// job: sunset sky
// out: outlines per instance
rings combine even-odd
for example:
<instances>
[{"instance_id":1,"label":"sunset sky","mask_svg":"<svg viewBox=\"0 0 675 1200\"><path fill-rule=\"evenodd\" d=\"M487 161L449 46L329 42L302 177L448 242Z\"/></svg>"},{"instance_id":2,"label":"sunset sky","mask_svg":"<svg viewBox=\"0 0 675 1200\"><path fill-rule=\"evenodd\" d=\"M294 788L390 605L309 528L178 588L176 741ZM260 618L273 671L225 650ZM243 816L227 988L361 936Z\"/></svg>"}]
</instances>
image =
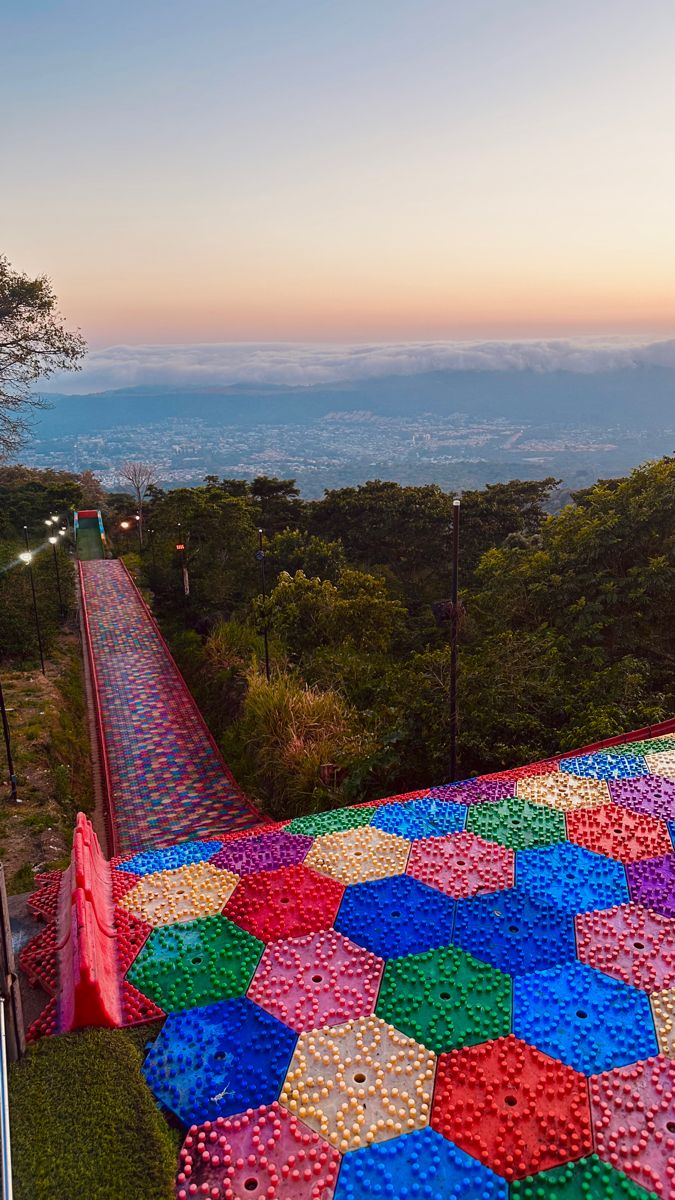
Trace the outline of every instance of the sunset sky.
<instances>
[{"instance_id":1,"label":"sunset sky","mask_svg":"<svg viewBox=\"0 0 675 1200\"><path fill-rule=\"evenodd\" d=\"M660 0L340 0L6 0L2 15L0 248L17 268L51 275L68 322L79 325L94 348L119 343L528 337L604 333L670 333L675 327L675 122L672 81L675 52L675 5Z\"/></svg>"}]
</instances>

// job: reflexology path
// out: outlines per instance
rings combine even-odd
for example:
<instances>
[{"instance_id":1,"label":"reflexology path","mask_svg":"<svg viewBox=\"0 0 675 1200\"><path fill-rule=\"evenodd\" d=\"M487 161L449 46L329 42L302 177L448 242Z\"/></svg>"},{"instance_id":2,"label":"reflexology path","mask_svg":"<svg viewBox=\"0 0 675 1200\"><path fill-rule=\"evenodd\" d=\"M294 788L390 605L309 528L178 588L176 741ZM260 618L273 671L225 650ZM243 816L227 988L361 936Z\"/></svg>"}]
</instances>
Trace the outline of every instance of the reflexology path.
<instances>
[{"instance_id":1,"label":"reflexology path","mask_svg":"<svg viewBox=\"0 0 675 1200\"><path fill-rule=\"evenodd\" d=\"M125 1023L165 1017L157 1040L148 1043L143 1072L157 1100L182 1125L185 1135L176 1181L175 1200L556 1200L673 1200L675 1185L675 722L653 733L490 776L201 841L179 843L113 860L111 872ZM50 987L47 944L30 950L33 974ZM47 917L53 901L46 881L31 903ZM33 1035L56 1029L56 1005Z\"/></svg>"},{"instance_id":2,"label":"reflexology path","mask_svg":"<svg viewBox=\"0 0 675 1200\"><path fill-rule=\"evenodd\" d=\"M243 795L222 760L198 710L148 610L123 564L116 560L80 562L82 604L100 736L105 788L108 792L112 848L128 854L186 839L201 839L259 824L261 817Z\"/></svg>"}]
</instances>

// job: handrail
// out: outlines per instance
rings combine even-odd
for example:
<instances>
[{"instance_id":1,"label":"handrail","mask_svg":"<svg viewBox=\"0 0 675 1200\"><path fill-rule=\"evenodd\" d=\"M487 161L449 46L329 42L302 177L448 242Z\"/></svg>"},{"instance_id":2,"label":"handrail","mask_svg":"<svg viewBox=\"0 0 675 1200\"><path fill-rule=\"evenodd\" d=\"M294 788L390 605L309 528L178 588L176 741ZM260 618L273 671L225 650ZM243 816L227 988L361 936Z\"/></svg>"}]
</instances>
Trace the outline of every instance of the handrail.
<instances>
[{"instance_id":1,"label":"handrail","mask_svg":"<svg viewBox=\"0 0 675 1200\"><path fill-rule=\"evenodd\" d=\"M3 1200L12 1200L13 1196L11 1142L10 1135L9 1094L8 1079L8 1060L6 1044L5 997L0 993L0 1134L0 1141L2 1157L2 1194Z\"/></svg>"},{"instance_id":2,"label":"handrail","mask_svg":"<svg viewBox=\"0 0 675 1200\"><path fill-rule=\"evenodd\" d=\"M118 559L122 566L140 603L153 627L160 644L176 675L181 690L195 711L198 721L212 748L224 773L236 789L243 802L262 824L268 824L267 820L259 811L248 797L241 790L231 770L225 761L219 748L205 720L201 711L187 685L164 638L157 621L123 560Z\"/></svg>"},{"instance_id":3,"label":"handrail","mask_svg":"<svg viewBox=\"0 0 675 1200\"><path fill-rule=\"evenodd\" d=\"M664 734L675 733L675 717L653 725L649 725L624 735L616 735L610 738L587 745L578 749L567 751L553 757L552 761L559 761L571 757L575 757L613 746L625 744L637 741L652 739Z\"/></svg>"},{"instance_id":4,"label":"handrail","mask_svg":"<svg viewBox=\"0 0 675 1200\"><path fill-rule=\"evenodd\" d=\"M80 605L83 621L83 627L91 680L95 715L95 721L104 796L104 812L109 843L109 853L113 855L119 854L119 844L116 825L114 796L107 749L98 677L91 636L82 563L78 562L80 588Z\"/></svg>"}]
</instances>

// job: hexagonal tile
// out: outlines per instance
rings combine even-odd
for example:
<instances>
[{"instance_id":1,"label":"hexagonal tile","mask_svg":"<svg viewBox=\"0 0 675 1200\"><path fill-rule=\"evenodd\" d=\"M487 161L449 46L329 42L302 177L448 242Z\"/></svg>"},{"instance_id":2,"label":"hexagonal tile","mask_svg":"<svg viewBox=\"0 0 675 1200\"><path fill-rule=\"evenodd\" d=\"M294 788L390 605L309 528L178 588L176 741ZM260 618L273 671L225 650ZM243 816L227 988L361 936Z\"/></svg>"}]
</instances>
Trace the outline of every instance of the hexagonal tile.
<instances>
[{"instance_id":1,"label":"hexagonal tile","mask_svg":"<svg viewBox=\"0 0 675 1200\"><path fill-rule=\"evenodd\" d=\"M449 944L452 940L455 902L440 892L406 875L397 875L384 880L374 881L347 887L335 923L336 928L357 943L383 958L421 952L437 946Z\"/></svg>"},{"instance_id":2,"label":"hexagonal tile","mask_svg":"<svg viewBox=\"0 0 675 1200\"><path fill-rule=\"evenodd\" d=\"M572 914L610 907L629 900L625 869L621 863L568 843L561 843L553 846L517 852L516 860L516 879L518 888L530 894L533 899Z\"/></svg>"},{"instance_id":3,"label":"hexagonal tile","mask_svg":"<svg viewBox=\"0 0 675 1200\"><path fill-rule=\"evenodd\" d=\"M566 840L565 815L555 810L514 797L472 806L469 810L467 818L467 830L485 839L516 849L547 845Z\"/></svg>"},{"instance_id":4,"label":"hexagonal tile","mask_svg":"<svg viewBox=\"0 0 675 1200\"><path fill-rule=\"evenodd\" d=\"M506 1038L446 1053L439 1059L431 1125L451 1141L507 1179L517 1179L587 1155L593 1150L586 1077L510 1035Z\"/></svg>"},{"instance_id":5,"label":"hexagonal tile","mask_svg":"<svg viewBox=\"0 0 675 1200\"><path fill-rule=\"evenodd\" d=\"M441 837L464 829L467 810L464 805L427 797L405 803L393 803L379 807L372 822L372 827L413 840L429 837Z\"/></svg>"},{"instance_id":6,"label":"hexagonal tile","mask_svg":"<svg viewBox=\"0 0 675 1200\"><path fill-rule=\"evenodd\" d=\"M376 1009L377 1015L390 1022L404 1033L438 1052L495 1038L509 1033L511 1028L511 979L453 945L424 953L391 960L386 965Z\"/></svg>"},{"instance_id":7,"label":"hexagonal tile","mask_svg":"<svg viewBox=\"0 0 675 1200\"><path fill-rule=\"evenodd\" d=\"M299 835L292 835L280 829L269 833L262 832L256 837L240 838L225 844L212 860L214 865L225 868L240 876L260 871L274 870L281 867L299 864L304 860L312 844L312 838Z\"/></svg>"},{"instance_id":8,"label":"hexagonal tile","mask_svg":"<svg viewBox=\"0 0 675 1200\"><path fill-rule=\"evenodd\" d=\"M380 959L331 928L299 938L273 942L265 951L249 988L248 997L298 1032L340 1023L373 1013L384 964Z\"/></svg>"},{"instance_id":9,"label":"hexagonal tile","mask_svg":"<svg viewBox=\"0 0 675 1200\"><path fill-rule=\"evenodd\" d=\"M128 973L128 979L138 989L168 1012L204 1005L245 994L264 948L262 943L219 914L195 921L157 928L153 931Z\"/></svg>"},{"instance_id":10,"label":"hexagonal tile","mask_svg":"<svg viewBox=\"0 0 675 1200\"><path fill-rule=\"evenodd\" d=\"M567 824L569 840L590 850L626 862L672 853L672 845L666 824L652 816L635 813L619 804L609 803L603 807L567 814Z\"/></svg>"},{"instance_id":11,"label":"hexagonal tile","mask_svg":"<svg viewBox=\"0 0 675 1200\"><path fill-rule=\"evenodd\" d=\"M151 1047L143 1067L143 1072L150 1088L160 1101L188 1126L240 1112L276 1100L297 1040L295 1033L248 999L242 998L169 1015L157 1039Z\"/></svg>"},{"instance_id":12,"label":"hexagonal tile","mask_svg":"<svg viewBox=\"0 0 675 1200\"><path fill-rule=\"evenodd\" d=\"M605 911L581 914L575 918L579 959L589 965L648 993L675 986L675 921L635 904L627 904Z\"/></svg>"},{"instance_id":13,"label":"hexagonal tile","mask_svg":"<svg viewBox=\"0 0 675 1200\"><path fill-rule=\"evenodd\" d=\"M573 917L534 900L528 894L516 889L461 900L457 902L453 941L474 956L511 975L523 974L574 960L576 953Z\"/></svg>"},{"instance_id":14,"label":"hexagonal tile","mask_svg":"<svg viewBox=\"0 0 675 1200\"><path fill-rule=\"evenodd\" d=\"M306 865L324 874L340 880L347 885L386 877L405 872L410 844L408 840L372 827L365 826L318 837L306 859Z\"/></svg>"},{"instance_id":15,"label":"hexagonal tile","mask_svg":"<svg viewBox=\"0 0 675 1200\"><path fill-rule=\"evenodd\" d=\"M176 1200L187 1200L198 1195L213 1200L228 1200L249 1195L270 1200L332 1200L341 1156L314 1132L275 1102L230 1118L218 1117L215 1121L191 1128L181 1150L176 1186Z\"/></svg>"},{"instance_id":16,"label":"hexagonal tile","mask_svg":"<svg viewBox=\"0 0 675 1200\"><path fill-rule=\"evenodd\" d=\"M635 812L653 816L666 822L675 821L675 781L652 775L625 780L611 781L608 786L613 801Z\"/></svg>"},{"instance_id":17,"label":"hexagonal tile","mask_svg":"<svg viewBox=\"0 0 675 1200\"><path fill-rule=\"evenodd\" d=\"M358 827L369 825L377 809L368 807L353 806L310 815L297 818L290 822L286 828L289 833L306 835L314 837Z\"/></svg>"},{"instance_id":18,"label":"hexagonal tile","mask_svg":"<svg viewBox=\"0 0 675 1200\"><path fill-rule=\"evenodd\" d=\"M335 1200L362 1200L366 1197L404 1197L408 1200L430 1200L434 1197L460 1200L508 1200L507 1184L487 1168L449 1142L434 1130L426 1128L346 1154L343 1161Z\"/></svg>"},{"instance_id":19,"label":"hexagonal tile","mask_svg":"<svg viewBox=\"0 0 675 1200\"><path fill-rule=\"evenodd\" d=\"M613 750L600 750L589 754L569 757L560 761L559 766L560 771L581 777L609 780L635 777L649 773L649 768L643 756L629 752L619 753Z\"/></svg>"},{"instance_id":20,"label":"hexagonal tile","mask_svg":"<svg viewBox=\"0 0 675 1200\"><path fill-rule=\"evenodd\" d=\"M627 864L626 870L631 899L667 917L675 917L675 854L670 854Z\"/></svg>"},{"instance_id":21,"label":"hexagonal tile","mask_svg":"<svg viewBox=\"0 0 675 1200\"><path fill-rule=\"evenodd\" d=\"M660 1053L670 1058L675 1058L675 988L651 993L650 1001Z\"/></svg>"},{"instance_id":22,"label":"hexagonal tile","mask_svg":"<svg viewBox=\"0 0 675 1200\"><path fill-rule=\"evenodd\" d=\"M516 781L512 778L475 778L440 786L429 790L429 797L434 798L453 801L465 805L495 801L516 794Z\"/></svg>"},{"instance_id":23,"label":"hexagonal tile","mask_svg":"<svg viewBox=\"0 0 675 1200\"><path fill-rule=\"evenodd\" d=\"M648 998L642 993L583 964L573 963L514 979L513 1029L516 1036L581 1072L589 1074L624 1065L658 1052Z\"/></svg>"},{"instance_id":24,"label":"hexagonal tile","mask_svg":"<svg viewBox=\"0 0 675 1200\"><path fill-rule=\"evenodd\" d=\"M520 778L517 783L517 795L529 801L565 812L597 807L608 802L610 798L608 783L599 779L577 777L560 771L556 771L538 776Z\"/></svg>"},{"instance_id":25,"label":"hexagonal tile","mask_svg":"<svg viewBox=\"0 0 675 1200\"><path fill-rule=\"evenodd\" d=\"M343 885L337 881L318 874L303 865L297 865L244 877L237 886L224 910L227 917L265 942L285 938L298 936L328 928L333 924L344 890Z\"/></svg>"},{"instance_id":26,"label":"hexagonal tile","mask_svg":"<svg viewBox=\"0 0 675 1200\"><path fill-rule=\"evenodd\" d=\"M388 1139L428 1125L436 1059L434 1054L376 1017L368 1017L333 1028L301 1034L280 1097L281 1103L342 1152Z\"/></svg>"},{"instance_id":27,"label":"hexagonal tile","mask_svg":"<svg viewBox=\"0 0 675 1200\"><path fill-rule=\"evenodd\" d=\"M471 833L466 832L444 838L413 843L406 873L443 892L447 895L458 898L511 887L514 881L514 852L510 849L494 843L487 842Z\"/></svg>"},{"instance_id":28,"label":"hexagonal tile","mask_svg":"<svg viewBox=\"0 0 675 1200\"><path fill-rule=\"evenodd\" d=\"M651 774L660 776L671 780L675 780L675 751L673 749L646 755L645 760L648 768Z\"/></svg>"},{"instance_id":29,"label":"hexagonal tile","mask_svg":"<svg viewBox=\"0 0 675 1200\"><path fill-rule=\"evenodd\" d=\"M196 862L179 868L146 875L119 901L120 905L154 926L192 920L216 913L221 909L233 892L239 877L208 862Z\"/></svg>"},{"instance_id":30,"label":"hexagonal tile","mask_svg":"<svg viewBox=\"0 0 675 1200\"><path fill-rule=\"evenodd\" d=\"M191 863L207 861L221 849L222 842L214 840L198 840L179 843L165 848L143 851L119 861L114 870L132 872L138 875L156 874L161 871L177 869Z\"/></svg>"},{"instance_id":31,"label":"hexagonal tile","mask_svg":"<svg viewBox=\"0 0 675 1200\"><path fill-rule=\"evenodd\" d=\"M655 1058L595 1076L591 1081L591 1102L596 1151L599 1157L617 1167L637 1183L667 1200L675 1194L675 1064L666 1058Z\"/></svg>"},{"instance_id":32,"label":"hexagonal tile","mask_svg":"<svg viewBox=\"0 0 675 1200\"><path fill-rule=\"evenodd\" d=\"M511 1183L511 1200L590 1200L649 1200L654 1194L646 1191L623 1174L602 1161L594 1154L587 1158L566 1164Z\"/></svg>"}]
</instances>

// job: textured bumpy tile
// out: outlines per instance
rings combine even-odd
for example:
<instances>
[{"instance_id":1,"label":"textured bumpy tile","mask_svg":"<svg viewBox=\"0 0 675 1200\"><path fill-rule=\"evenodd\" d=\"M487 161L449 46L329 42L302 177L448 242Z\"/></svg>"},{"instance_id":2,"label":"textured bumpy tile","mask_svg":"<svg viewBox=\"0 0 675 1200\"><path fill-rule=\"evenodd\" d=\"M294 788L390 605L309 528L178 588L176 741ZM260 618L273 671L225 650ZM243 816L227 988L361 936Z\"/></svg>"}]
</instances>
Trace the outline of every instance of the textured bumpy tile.
<instances>
[{"instance_id":1,"label":"textured bumpy tile","mask_svg":"<svg viewBox=\"0 0 675 1200\"><path fill-rule=\"evenodd\" d=\"M208 838L231 829L242 829L259 824L262 819L245 798L219 756L200 715L121 562L106 559L82 562L83 586L97 678L118 835L123 852L145 850L188 838Z\"/></svg>"},{"instance_id":2,"label":"textured bumpy tile","mask_svg":"<svg viewBox=\"0 0 675 1200\"><path fill-rule=\"evenodd\" d=\"M344 1157L335 1200L363 1200L367 1197L403 1197L407 1200L430 1200L437 1197L446 1200L508 1200L508 1184L429 1127L349 1153Z\"/></svg>"},{"instance_id":3,"label":"textured bumpy tile","mask_svg":"<svg viewBox=\"0 0 675 1200\"><path fill-rule=\"evenodd\" d=\"M248 991L249 997L298 1032L340 1023L372 1013L376 1003L383 966L383 961L331 928L298 938L273 942L264 952Z\"/></svg>"},{"instance_id":4,"label":"textured bumpy tile","mask_svg":"<svg viewBox=\"0 0 675 1200\"><path fill-rule=\"evenodd\" d=\"M409 840L369 826L324 835L317 838L305 861L306 866L348 884L353 884L378 879L405 872L410 846Z\"/></svg>"},{"instance_id":5,"label":"textured bumpy tile","mask_svg":"<svg viewBox=\"0 0 675 1200\"><path fill-rule=\"evenodd\" d=\"M294 937L328 928L333 925L344 891L343 885L337 880L325 877L301 864L242 877L224 910L226 916L263 941L275 941L282 938Z\"/></svg>"},{"instance_id":6,"label":"textured bumpy tile","mask_svg":"<svg viewBox=\"0 0 675 1200\"><path fill-rule=\"evenodd\" d=\"M650 1000L660 1053L669 1058L675 1058L675 988L652 993Z\"/></svg>"},{"instance_id":7,"label":"textured bumpy tile","mask_svg":"<svg viewBox=\"0 0 675 1200\"><path fill-rule=\"evenodd\" d=\"M428 1124L432 1097L436 1058L433 1053L376 1017L368 1017L333 1028L301 1034L280 1097L280 1102L340 1151L348 1151L422 1128Z\"/></svg>"},{"instance_id":8,"label":"textured bumpy tile","mask_svg":"<svg viewBox=\"0 0 675 1200\"><path fill-rule=\"evenodd\" d=\"M580 914L575 919L579 959L591 966L648 993L675 986L675 921L635 904L626 904L604 911Z\"/></svg>"},{"instance_id":9,"label":"textured bumpy tile","mask_svg":"<svg viewBox=\"0 0 675 1200\"><path fill-rule=\"evenodd\" d=\"M609 786L605 781L591 778L582 778L559 771L536 776L520 778L517 783L517 795L523 799L561 811L569 812L584 809L591 809L607 803L610 798Z\"/></svg>"},{"instance_id":10,"label":"textured bumpy tile","mask_svg":"<svg viewBox=\"0 0 675 1200\"><path fill-rule=\"evenodd\" d=\"M252 1196L267 1200L332 1200L341 1156L313 1131L275 1102L230 1118L219 1117L202 1125L191 1127L182 1147L176 1184L176 1200L190 1200L195 1195L212 1200L232 1200L236 1197Z\"/></svg>"},{"instance_id":11,"label":"textured bumpy tile","mask_svg":"<svg viewBox=\"0 0 675 1200\"><path fill-rule=\"evenodd\" d=\"M596 1151L600 1158L621 1170L637 1183L667 1200L675 1194L675 1063L666 1058L657 1057L598 1075L591 1080L591 1101Z\"/></svg>"},{"instance_id":12,"label":"textured bumpy tile","mask_svg":"<svg viewBox=\"0 0 675 1200\"><path fill-rule=\"evenodd\" d=\"M449 944L453 939L455 904L451 898L407 875L397 875L386 879L347 886L335 924L336 928L353 940L382 958L387 958L414 953Z\"/></svg>"},{"instance_id":13,"label":"textured bumpy tile","mask_svg":"<svg viewBox=\"0 0 675 1200\"><path fill-rule=\"evenodd\" d=\"M512 887L514 882L515 852L507 847L488 842L468 832L442 838L413 843L407 867L408 874L452 897L459 898Z\"/></svg>"},{"instance_id":14,"label":"textured bumpy tile","mask_svg":"<svg viewBox=\"0 0 675 1200\"><path fill-rule=\"evenodd\" d=\"M565 816L559 811L516 797L472 806L467 817L467 829L488 841L497 842L515 850L548 845L566 840Z\"/></svg>"},{"instance_id":15,"label":"textured bumpy tile","mask_svg":"<svg viewBox=\"0 0 675 1200\"><path fill-rule=\"evenodd\" d=\"M567 817L567 828L569 840L592 851L626 863L670 853L673 849L666 823L650 815L637 813L618 804L612 803L592 810L570 813Z\"/></svg>"},{"instance_id":16,"label":"textured bumpy tile","mask_svg":"<svg viewBox=\"0 0 675 1200\"><path fill-rule=\"evenodd\" d=\"M232 894L237 884L238 877L207 862L196 862L176 869L145 875L119 902L121 906L148 923L155 926L191 920L219 912Z\"/></svg>"},{"instance_id":17,"label":"textured bumpy tile","mask_svg":"<svg viewBox=\"0 0 675 1200\"><path fill-rule=\"evenodd\" d=\"M512 1036L453 1051L439 1058L431 1125L452 1142L508 1180L518 1179L589 1154L593 1149L586 1077Z\"/></svg>"}]
</instances>

